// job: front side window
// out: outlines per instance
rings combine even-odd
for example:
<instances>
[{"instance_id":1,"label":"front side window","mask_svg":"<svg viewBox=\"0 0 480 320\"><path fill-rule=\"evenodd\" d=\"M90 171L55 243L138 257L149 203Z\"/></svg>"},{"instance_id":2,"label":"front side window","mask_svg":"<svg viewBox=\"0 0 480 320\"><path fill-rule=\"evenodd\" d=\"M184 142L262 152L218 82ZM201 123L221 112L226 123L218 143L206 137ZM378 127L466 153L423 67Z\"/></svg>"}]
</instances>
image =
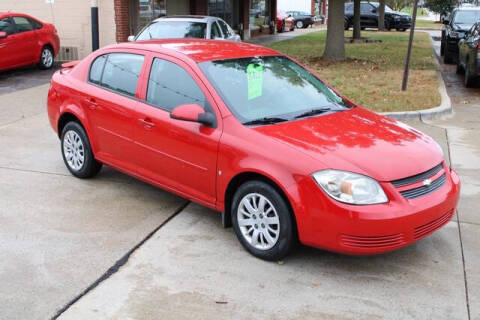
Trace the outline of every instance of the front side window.
<instances>
[{"instance_id":1,"label":"front side window","mask_svg":"<svg viewBox=\"0 0 480 320\"><path fill-rule=\"evenodd\" d=\"M290 120L300 117L307 112L317 109L325 109L329 111L338 111L345 110L351 107L343 99L316 77L299 65L284 56L268 56L266 57L253 57L205 62L199 64L202 70L235 116L244 123L258 119L269 118L279 118Z\"/></svg>"},{"instance_id":2,"label":"front side window","mask_svg":"<svg viewBox=\"0 0 480 320\"><path fill-rule=\"evenodd\" d=\"M179 21L170 21L167 20L155 22L146 27L138 36L135 40L163 39L176 38L206 38L206 32L207 24L203 22Z\"/></svg>"},{"instance_id":3,"label":"front side window","mask_svg":"<svg viewBox=\"0 0 480 320\"><path fill-rule=\"evenodd\" d=\"M15 33L15 27L9 18L5 18L1 20L0 21L0 31L2 32L6 32L8 36Z\"/></svg>"},{"instance_id":4,"label":"front side window","mask_svg":"<svg viewBox=\"0 0 480 320\"><path fill-rule=\"evenodd\" d=\"M183 68L174 63L161 59L156 58L153 62L149 78L147 93L147 102L153 105L169 111L180 105L189 104L197 104L205 108L207 107L206 103L206 99L203 93L194 80Z\"/></svg>"},{"instance_id":5,"label":"front side window","mask_svg":"<svg viewBox=\"0 0 480 320\"><path fill-rule=\"evenodd\" d=\"M13 17L13 19L17 27L17 29L19 33L31 31L33 30L33 27L27 18L23 17Z\"/></svg>"},{"instance_id":6,"label":"front side window","mask_svg":"<svg viewBox=\"0 0 480 320\"><path fill-rule=\"evenodd\" d=\"M128 96L135 96L136 89L144 59L144 56L136 54L120 53L111 53L97 58L91 66L89 78L91 82L106 88Z\"/></svg>"},{"instance_id":7,"label":"front side window","mask_svg":"<svg viewBox=\"0 0 480 320\"><path fill-rule=\"evenodd\" d=\"M360 7L361 14L362 13L371 13L373 9L373 8L370 4L366 3L362 3Z\"/></svg>"}]
</instances>

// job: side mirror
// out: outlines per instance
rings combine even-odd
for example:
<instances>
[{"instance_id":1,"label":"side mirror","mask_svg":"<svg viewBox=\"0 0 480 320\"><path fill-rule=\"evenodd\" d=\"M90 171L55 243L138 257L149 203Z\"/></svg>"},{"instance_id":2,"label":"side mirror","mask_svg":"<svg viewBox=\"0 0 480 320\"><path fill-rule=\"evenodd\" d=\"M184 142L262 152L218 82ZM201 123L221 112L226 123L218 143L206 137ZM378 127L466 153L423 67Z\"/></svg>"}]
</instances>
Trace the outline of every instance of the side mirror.
<instances>
[{"instance_id":1,"label":"side mirror","mask_svg":"<svg viewBox=\"0 0 480 320\"><path fill-rule=\"evenodd\" d=\"M2 31L1 33L0 31L0 39L4 39L8 37L8 34L7 33Z\"/></svg>"},{"instance_id":2,"label":"side mirror","mask_svg":"<svg viewBox=\"0 0 480 320\"><path fill-rule=\"evenodd\" d=\"M173 119L193 122L197 122L207 126L213 127L215 124L215 116L211 113L206 112L200 105L196 104L184 104L186 105L181 105L174 108L170 114L170 117Z\"/></svg>"},{"instance_id":3,"label":"side mirror","mask_svg":"<svg viewBox=\"0 0 480 320\"><path fill-rule=\"evenodd\" d=\"M126 39L130 42L134 42L135 40L135 36L133 35L131 35Z\"/></svg>"},{"instance_id":4,"label":"side mirror","mask_svg":"<svg viewBox=\"0 0 480 320\"><path fill-rule=\"evenodd\" d=\"M447 19L443 19L443 23L444 25L448 25L449 24L449 20Z\"/></svg>"}]
</instances>

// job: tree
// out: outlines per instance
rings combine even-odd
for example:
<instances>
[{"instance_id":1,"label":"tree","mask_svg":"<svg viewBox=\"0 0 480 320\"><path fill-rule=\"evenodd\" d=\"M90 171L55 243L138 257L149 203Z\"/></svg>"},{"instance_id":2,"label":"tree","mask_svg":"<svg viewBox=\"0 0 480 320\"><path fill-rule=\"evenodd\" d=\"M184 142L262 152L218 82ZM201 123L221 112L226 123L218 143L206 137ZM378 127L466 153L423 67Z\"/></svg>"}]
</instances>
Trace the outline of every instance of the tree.
<instances>
[{"instance_id":1,"label":"tree","mask_svg":"<svg viewBox=\"0 0 480 320\"><path fill-rule=\"evenodd\" d=\"M330 0L329 3L328 15L327 30L327 36L325 48L323 55L323 58L329 60L345 60L344 29L344 24L345 20L344 13L344 0Z\"/></svg>"},{"instance_id":2,"label":"tree","mask_svg":"<svg viewBox=\"0 0 480 320\"><path fill-rule=\"evenodd\" d=\"M378 29L383 31L384 29L385 31L385 0L379 0L378 15L379 16L378 21Z\"/></svg>"},{"instance_id":3,"label":"tree","mask_svg":"<svg viewBox=\"0 0 480 320\"><path fill-rule=\"evenodd\" d=\"M424 7L430 10L435 13L439 14L443 16L447 15L455 6L457 1L453 0L425 0Z\"/></svg>"},{"instance_id":4,"label":"tree","mask_svg":"<svg viewBox=\"0 0 480 320\"><path fill-rule=\"evenodd\" d=\"M386 0L386 5L387 5L395 11L400 11L406 7L410 7L413 6L413 1L411 0Z\"/></svg>"},{"instance_id":5,"label":"tree","mask_svg":"<svg viewBox=\"0 0 480 320\"><path fill-rule=\"evenodd\" d=\"M361 34L360 15L360 6L361 0L354 0L354 9L353 28L353 39L359 39L361 38Z\"/></svg>"}]
</instances>

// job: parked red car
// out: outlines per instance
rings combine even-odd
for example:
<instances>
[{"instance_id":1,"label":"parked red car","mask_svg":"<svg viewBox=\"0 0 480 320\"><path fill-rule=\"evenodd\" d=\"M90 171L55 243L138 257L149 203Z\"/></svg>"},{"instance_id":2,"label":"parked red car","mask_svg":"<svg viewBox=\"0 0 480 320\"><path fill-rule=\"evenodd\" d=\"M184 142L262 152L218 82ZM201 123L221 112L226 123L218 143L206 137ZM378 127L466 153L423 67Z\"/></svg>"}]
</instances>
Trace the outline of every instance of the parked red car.
<instances>
[{"instance_id":1,"label":"parked red car","mask_svg":"<svg viewBox=\"0 0 480 320\"><path fill-rule=\"evenodd\" d=\"M277 16L275 21L277 30L280 33L286 31L293 31L295 28L295 19L290 15L289 15L282 11L277 11Z\"/></svg>"},{"instance_id":2,"label":"parked red car","mask_svg":"<svg viewBox=\"0 0 480 320\"><path fill-rule=\"evenodd\" d=\"M85 179L94 176L104 164L223 213L224 226L232 223L240 243L253 255L268 260L280 259L292 249L297 240L307 245L349 254L375 254L403 247L421 239L447 223L455 212L460 190L459 176L445 162L441 149L433 139L408 126L355 105L302 66L277 51L250 44L193 39L144 41L110 46L94 52L81 61L68 64L53 76L48 97L48 113L51 125L60 138L62 154L67 167L74 176Z\"/></svg>"},{"instance_id":3,"label":"parked red car","mask_svg":"<svg viewBox=\"0 0 480 320\"><path fill-rule=\"evenodd\" d=\"M4 13L0 12L0 71L6 70L28 65L37 64L42 69L50 69L53 65L54 59L58 52L60 47L60 43L57 31L52 24L42 22L28 15L19 13Z\"/></svg>"}]
</instances>

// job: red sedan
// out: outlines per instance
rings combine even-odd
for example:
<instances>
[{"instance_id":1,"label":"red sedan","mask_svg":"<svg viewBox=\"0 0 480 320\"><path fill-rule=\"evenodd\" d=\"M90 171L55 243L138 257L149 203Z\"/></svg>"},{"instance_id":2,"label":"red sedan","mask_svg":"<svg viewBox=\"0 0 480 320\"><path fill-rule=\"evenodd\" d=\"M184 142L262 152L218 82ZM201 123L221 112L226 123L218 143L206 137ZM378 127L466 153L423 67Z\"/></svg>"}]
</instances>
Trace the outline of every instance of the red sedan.
<instances>
[{"instance_id":1,"label":"red sedan","mask_svg":"<svg viewBox=\"0 0 480 320\"><path fill-rule=\"evenodd\" d=\"M0 71L6 70L28 65L37 64L42 69L50 69L53 65L54 59L58 52L60 47L60 43L57 31L52 24L42 22L26 14L14 13L9 12L5 13L0 12Z\"/></svg>"},{"instance_id":2,"label":"red sedan","mask_svg":"<svg viewBox=\"0 0 480 320\"><path fill-rule=\"evenodd\" d=\"M289 15L282 11L277 11L277 16L275 21L277 30L280 33L286 31L293 31L295 28L295 19L290 15Z\"/></svg>"},{"instance_id":3,"label":"red sedan","mask_svg":"<svg viewBox=\"0 0 480 320\"><path fill-rule=\"evenodd\" d=\"M223 213L222 220L227 227L231 222L239 240L250 253L263 259L274 260L284 257L298 240L303 244L349 254L375 254L403 247L428 235L448 222L454 214L459 196L460 184L458 175L445 162L441 149L433 139L401 123L356 106L298 63L276 51L251 44L192 39L148 41L115 45L96 51L81 61L68 64L53 76L48 97L48 112L51 125L60 138L63 159L69 171L78 178L92 178L104 164Z\"/></svg>"}]
</instances>

